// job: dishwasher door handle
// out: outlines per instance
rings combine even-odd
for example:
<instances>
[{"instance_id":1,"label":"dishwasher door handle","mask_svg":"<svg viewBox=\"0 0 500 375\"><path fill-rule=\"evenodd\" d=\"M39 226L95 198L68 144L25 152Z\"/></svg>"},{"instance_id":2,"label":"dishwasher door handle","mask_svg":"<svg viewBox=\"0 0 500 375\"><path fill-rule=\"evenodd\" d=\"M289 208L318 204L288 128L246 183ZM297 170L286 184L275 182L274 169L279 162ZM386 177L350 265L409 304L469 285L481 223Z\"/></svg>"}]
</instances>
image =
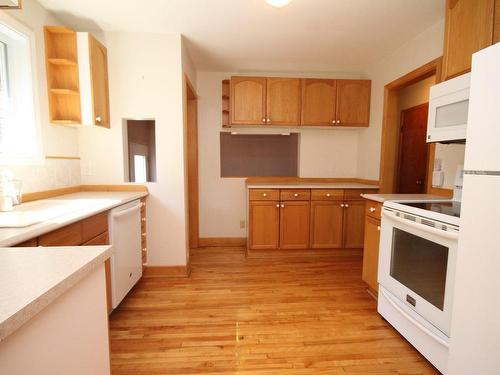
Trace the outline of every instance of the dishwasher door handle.
<instances>
[{"instance_id":1,"label":"dishwasher door handle","mask_svg":"<svg viewBox=\"0 0 500 375\"><path fill-rule=\"evenodd\" d=\"M120 219L120 218L130 214L134 213L139 210L140 210L141 205L139 204L137 205L132 207L121 211L113 212L111 213L111 217L114 219Z\"/></svg>"}]
</instances>

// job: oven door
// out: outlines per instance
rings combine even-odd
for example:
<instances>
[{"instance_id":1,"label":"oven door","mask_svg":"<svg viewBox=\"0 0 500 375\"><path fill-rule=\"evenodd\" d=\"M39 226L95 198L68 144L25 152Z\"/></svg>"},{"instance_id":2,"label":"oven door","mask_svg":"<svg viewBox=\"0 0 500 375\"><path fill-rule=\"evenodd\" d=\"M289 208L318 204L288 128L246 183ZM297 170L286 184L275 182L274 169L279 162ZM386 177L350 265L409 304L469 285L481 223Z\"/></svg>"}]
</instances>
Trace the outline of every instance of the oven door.
<instances>
[{"instance_id":1,"label":"oven door","mask_svg":"<svg viewBox=\"0 0 500 375\"><path fill-rule=\"evenodd\" d=\"M458 234L453 232L448 232L396 216L395 212L384 209L382 217L379 263L378 282L405 304L408 308L413 310L449 337L450 333L451 314Z\"/></svg>"}]
</instances>

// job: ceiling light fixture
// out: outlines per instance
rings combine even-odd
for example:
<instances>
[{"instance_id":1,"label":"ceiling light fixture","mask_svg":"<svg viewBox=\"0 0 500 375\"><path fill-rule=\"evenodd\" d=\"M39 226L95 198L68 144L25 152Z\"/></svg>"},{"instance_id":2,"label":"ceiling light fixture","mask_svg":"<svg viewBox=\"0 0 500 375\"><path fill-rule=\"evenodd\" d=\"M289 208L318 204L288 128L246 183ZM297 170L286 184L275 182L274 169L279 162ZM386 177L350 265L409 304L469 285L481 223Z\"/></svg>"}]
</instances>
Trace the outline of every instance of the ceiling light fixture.
<instances>
[{"instance_id":1,"label":"ceiling light fixture","mask_svg":"<svg viewBox=\"0 0 500 375\"><path fill-rule=\"evenodd\" d=\"M275 7L280 8L290 3L292 1L290 0L266 0L266 2L270 5Z\"/></svg>"}]
</instances>

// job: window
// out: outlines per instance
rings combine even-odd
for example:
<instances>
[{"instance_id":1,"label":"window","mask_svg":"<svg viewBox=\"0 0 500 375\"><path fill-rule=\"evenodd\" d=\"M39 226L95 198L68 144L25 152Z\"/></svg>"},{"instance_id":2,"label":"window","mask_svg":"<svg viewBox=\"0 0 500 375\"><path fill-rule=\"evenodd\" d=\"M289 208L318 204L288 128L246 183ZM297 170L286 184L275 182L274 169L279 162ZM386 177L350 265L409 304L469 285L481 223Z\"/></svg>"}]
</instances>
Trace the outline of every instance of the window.
<instances>
[{"instance_id":1,"label":"window","mask_svg":"<svg viewBox=\"0 0 500 375\"><path fill-rule=\"evenodd\" d=\"M6 14L0 13L0 164L11 164L29 162L41 156L41 149L39 131L37 124L36 102L36 93L34 88L35 74L33 63L34 49L34 36L33 32Z\"/></svg>"}]
</instances>

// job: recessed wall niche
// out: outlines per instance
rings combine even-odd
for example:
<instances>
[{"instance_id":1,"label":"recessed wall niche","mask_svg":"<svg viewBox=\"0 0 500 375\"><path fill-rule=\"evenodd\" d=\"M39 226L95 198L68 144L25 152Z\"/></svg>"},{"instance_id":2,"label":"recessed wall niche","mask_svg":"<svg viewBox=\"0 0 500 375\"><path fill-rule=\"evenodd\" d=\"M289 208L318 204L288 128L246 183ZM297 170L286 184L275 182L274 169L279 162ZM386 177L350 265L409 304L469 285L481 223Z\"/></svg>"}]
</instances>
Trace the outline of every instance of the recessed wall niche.
<instances>
[{"instance_id":1,"label":"recessed wall niche","mask_svg":"<svg viewBox=\"0 0 500 375\"><path fill-rule=\"evenodd\" d=\"M155 130L155 119L140 120L128 119L123 122L124 148L124 163L125 169L124 173L126 182L134 182L138 183L151 182L156 182L156 153Z\"/></svg>"}]
</instances>

